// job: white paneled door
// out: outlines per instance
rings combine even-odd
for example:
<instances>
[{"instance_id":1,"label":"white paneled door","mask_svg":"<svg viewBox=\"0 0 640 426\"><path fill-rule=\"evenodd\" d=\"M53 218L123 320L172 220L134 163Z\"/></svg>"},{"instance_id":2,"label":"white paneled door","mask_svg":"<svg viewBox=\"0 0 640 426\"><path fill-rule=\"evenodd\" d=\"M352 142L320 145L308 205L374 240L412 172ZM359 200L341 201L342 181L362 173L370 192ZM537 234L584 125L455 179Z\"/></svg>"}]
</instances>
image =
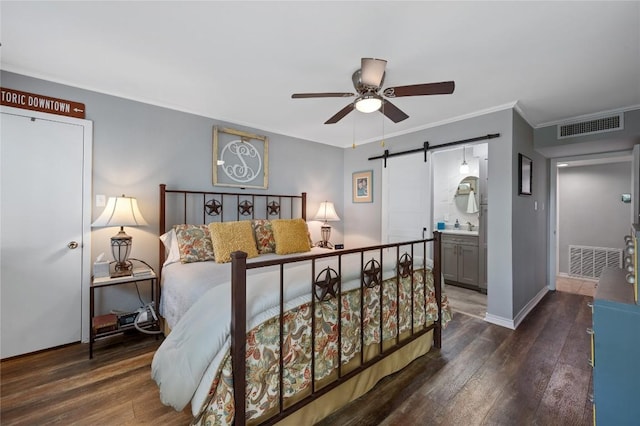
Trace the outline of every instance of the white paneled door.
<instances>
[{"instance_id":1,"label":"white paneled door","mask_svg":"<svg viewBox=\"0 0 640 426\"><path fill-rule=\"evenodd\" d=\"M88 219L90 175L85 168L90 167L91 131L91 122L23 111L9 113L3 108L1 116L0 163L1 167L0 250L1 357L5 358L78 341L82 339L83 319L83 289L88 281L87 258L90 254L89 245Z\"/></svg>"},{"instance_id":2,"label":"white paneled door","mask_svg":"<svg viewBox=\"0 0 640 426\"><path fill-rule=\"evenodd\" d=\"M382 178L382 238L384 243L390 243L413 240L430 237L433 230L430 225L431 221L431 200L430 163L431 155L429 154L427 163L424 162L424 153L414 154L394 157L387 160L387 167L383 169Z\"/></svg>"}]
</instances>

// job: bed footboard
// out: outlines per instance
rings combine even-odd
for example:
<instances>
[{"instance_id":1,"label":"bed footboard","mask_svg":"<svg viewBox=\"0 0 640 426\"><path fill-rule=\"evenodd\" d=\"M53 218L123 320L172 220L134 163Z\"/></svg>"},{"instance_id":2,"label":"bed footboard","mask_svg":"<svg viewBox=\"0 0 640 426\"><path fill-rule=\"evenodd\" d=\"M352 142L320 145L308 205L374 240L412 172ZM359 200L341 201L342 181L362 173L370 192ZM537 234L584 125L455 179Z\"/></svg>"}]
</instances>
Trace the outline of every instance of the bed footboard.
<instances>
[{"instance_id":1,"label":"bed footboard","mask_svg":"<svg viewBox=\"0 0 640 426\"><path fill-rule=\"evenodd\" d=\"M247 264L247 255L243 252L232 252L232 289L231 347L230 352L233 375L233 400L235 407L235 425L245 425L247 421L247 316L246 297L247 269L278 266L280 270L280 282L279 351L278 406L275 413L260 424L273 424L281 420L428 333L433 331L433 346L440 349L443 313L440 265L440 233L435 231L433 239L422 240L350 250L342 250L321 255L300 257L296 260L255 262ZM300 261L312 262L312 286L310 299L311 343L311 375L310 388L304 397L298 398L290 404L285 404L283 370L285 328L283 319L285 312L283 271L285 264ZM343 306L342 297L348 293L342 289L341 277L343 256L360 256L360 287L354 290L360 298L359 333L359 357L355 367L343 370L342 363L343 344L353 344L343 342ZM334 303L337 310L337 366L330 381L324 379L320 386L316 381L315 363L316 333L316 305L332 298L338 301ZM364 254L372 252L379 253L380 259L394 252L396 271L394 278L384 278L381 263L373 259L367 261ZM379 333L379 341L372 345L374 354L370 356L366 355L365 329L372 327L368 322L376 322L374 333ZM326 258L336 258L338 267L316 271L316 262ZM371 297L381 303L374 316L380 316L373 321L365 309L372 305L365 297ZM427 313L430 297L435 300L430 319L425 321L417 317L423 313L415 310L417 305ZM401 318L401 303L410 304L409 318ZM430 244L433 265L428 269L426 259ZM433 288L427 284L429 272L433 278ZM416 267L414 258L422 258L421 267ZM381 306L387 302L396 308ZM388 294L395 295L396 299L389 299Z\"/></svg>"}]
</instances>

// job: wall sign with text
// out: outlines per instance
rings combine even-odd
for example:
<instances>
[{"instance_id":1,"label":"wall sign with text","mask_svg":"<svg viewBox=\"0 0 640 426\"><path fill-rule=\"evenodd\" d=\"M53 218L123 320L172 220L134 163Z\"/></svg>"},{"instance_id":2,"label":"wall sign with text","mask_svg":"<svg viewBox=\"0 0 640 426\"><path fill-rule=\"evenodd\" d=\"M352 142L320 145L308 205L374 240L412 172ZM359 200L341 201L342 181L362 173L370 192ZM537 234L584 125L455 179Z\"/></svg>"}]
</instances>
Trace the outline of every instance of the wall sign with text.
<instances>
[{"instance_id":1,"label":"wall sign with text","mask_svg":"<svg viewBox=\"0 0 640 426\"><path fill-rule=\"evenodd\" d=\"M85 105L82 103L30 93L6 88L0 87L1 94L0 101L0 105L59 115L67 116L84 119L85 117Z\"/></svg>"}]
</instances>

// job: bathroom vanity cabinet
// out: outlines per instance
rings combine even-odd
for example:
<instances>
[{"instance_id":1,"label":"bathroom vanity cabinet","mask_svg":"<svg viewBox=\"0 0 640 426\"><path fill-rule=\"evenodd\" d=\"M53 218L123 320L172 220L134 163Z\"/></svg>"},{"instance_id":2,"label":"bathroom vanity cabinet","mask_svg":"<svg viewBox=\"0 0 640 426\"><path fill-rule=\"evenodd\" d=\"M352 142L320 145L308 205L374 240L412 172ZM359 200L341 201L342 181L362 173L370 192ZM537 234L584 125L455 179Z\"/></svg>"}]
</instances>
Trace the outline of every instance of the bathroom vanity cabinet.
<instances>
[{"instance_id":1,"label":"bathroom vanity cabinet","mask_svg":"<svg viewBox=\"0 0 640 426\"><path fill-rule=\"evenodd\" d=\"M445 283L470 288L476 290L480 290L479 283L479 244L477 235L463 235L447 233L442 234L441 246L442 250L442 270L445 281Z\"/></svg>"}]
</instances>

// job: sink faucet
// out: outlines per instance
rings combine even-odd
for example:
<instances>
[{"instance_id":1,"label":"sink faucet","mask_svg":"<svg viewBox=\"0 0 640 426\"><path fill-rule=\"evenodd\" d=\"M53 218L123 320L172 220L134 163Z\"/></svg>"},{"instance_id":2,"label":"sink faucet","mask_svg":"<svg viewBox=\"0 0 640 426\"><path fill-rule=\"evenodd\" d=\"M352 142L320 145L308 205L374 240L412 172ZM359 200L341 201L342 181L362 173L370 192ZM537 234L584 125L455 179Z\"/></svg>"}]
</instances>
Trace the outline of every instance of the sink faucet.
<instances>
[{"instance_id":1,"label":"sink faucet","mask_svg":"<svg viewBox=\"0 0 640 426\"><path fill-rule=\"evenodd\" d=\"M467 222L468 228L469 231L473 231L473 228L476 226L470 222Z\"/></svg>"}]
</instances>

